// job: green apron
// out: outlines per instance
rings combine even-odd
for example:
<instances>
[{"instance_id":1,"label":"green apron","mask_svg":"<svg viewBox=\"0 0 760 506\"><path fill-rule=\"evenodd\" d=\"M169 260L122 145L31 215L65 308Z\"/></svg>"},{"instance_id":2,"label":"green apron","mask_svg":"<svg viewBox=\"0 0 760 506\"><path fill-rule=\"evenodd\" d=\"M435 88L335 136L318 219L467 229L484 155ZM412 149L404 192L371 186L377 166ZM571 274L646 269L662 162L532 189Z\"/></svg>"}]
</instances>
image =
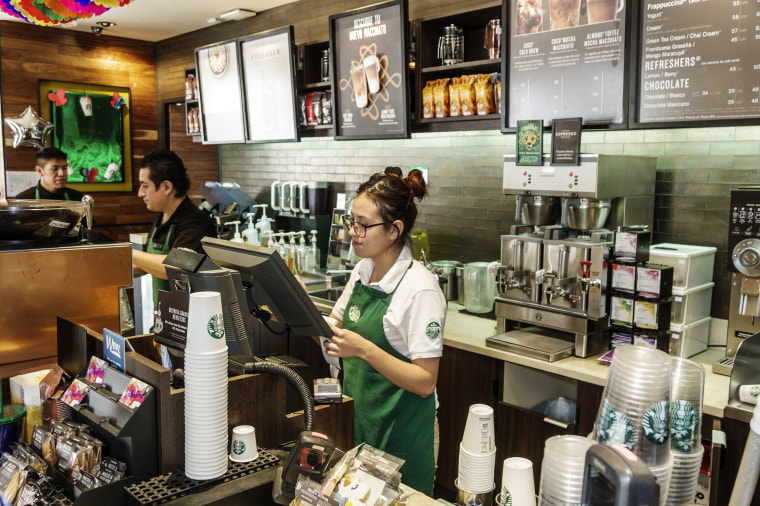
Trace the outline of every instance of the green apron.
<instances>
[{"instance_id":1,"label":"green apron","mask_svg":"<svg viewBox=\"0 0 760 506\"><path fill-rule=\"evenodd\" d=\"M364 442L405 460L401 470L403 483L432 498L435 472L433 439L435 410L435 395L424 398L395 386L366 362L356 357L343 358L345 386L345 393L354 399L354 433L355 445ZM383 317L396 290L387 294L357 281L344 313L343 327L357 333L391 355L409 364L411 360L397 352L387 340L383 327Z\"/></svg>"},{"instance_id":2,"label":"green apron","mask_svg":"<svg viewBox=\"0 0 760 506\"><path fill-rule=\"evenodd\" d=\"M40 200L41 198L39 190L39 188L36 188L35 192L36 200ZM67 193L64 190L64 197L66 201L68 201L70 200Z\"/></svg>"},{"instance_id":3,"label":"green apron","mask_svg":"<svg viewBox=\"0 0 760 506\"><path fill-rule=\"evenodd\" d=\"M167 255L171 249L169 243L174 226L172 223L169 228L164 245L160 248L154 247L153 238L158 227L154 228L148 241L147 248L147 253ZM158 290L170 291L170 285L168 281L152 276L153 303L155 309L157 305Z\"/></svg>"}]
</instances>

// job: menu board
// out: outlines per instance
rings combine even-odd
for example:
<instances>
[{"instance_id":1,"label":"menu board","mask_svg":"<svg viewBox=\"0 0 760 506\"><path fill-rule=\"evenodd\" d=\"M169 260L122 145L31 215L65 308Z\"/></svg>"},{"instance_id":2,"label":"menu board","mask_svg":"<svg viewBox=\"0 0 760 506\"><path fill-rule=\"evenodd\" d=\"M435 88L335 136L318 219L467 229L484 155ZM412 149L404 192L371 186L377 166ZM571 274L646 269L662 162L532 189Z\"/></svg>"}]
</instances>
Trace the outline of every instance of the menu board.
<instances>
[{"instance_id":1,"label":"menu board","mask_svg":"<svg viewBox=\"0 0 760 506\"><path fill-rule=\"evenodd\" d=\"M406 40L407 12L406 1L397 0L330 17L330 43L333 63L332 86L335 139L405 138L409 135L407 104Z\"/></svg>"},{"instance_id":2,"label":"menu board","mask_svg":"<svg viewBox=\"0 0 760 506\"><path fill-rule=\"evenodd\" d=\"M507 128L514 128L519 118L541 118L547 126L554 117L582 117L585 124L618 124L624 122L624 105L626 18L625 0L508 0L510 27L510 51L507 72L509 76Z\"/></svg>"},{"instance_id":3,"label":"menu board","mask_svg":"<svg viewBox=\"0 0 760 506\"><path fill-rule=\"evenodd\" d=\"M661 122L681 122L713 120L751 118L760 116L760 2L756 0L643 0L642 7L637 119L640 123Z\"/></svg>"}]
</instances>

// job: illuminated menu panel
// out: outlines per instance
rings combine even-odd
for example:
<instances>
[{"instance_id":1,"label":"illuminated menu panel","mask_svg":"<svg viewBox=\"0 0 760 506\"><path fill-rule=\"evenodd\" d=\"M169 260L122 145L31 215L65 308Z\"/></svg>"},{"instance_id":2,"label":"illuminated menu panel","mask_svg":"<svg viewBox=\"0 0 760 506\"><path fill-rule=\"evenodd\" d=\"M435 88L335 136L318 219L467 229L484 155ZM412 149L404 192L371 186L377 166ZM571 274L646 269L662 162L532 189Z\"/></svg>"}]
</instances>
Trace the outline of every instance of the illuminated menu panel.
<instances>
[{"instance_id":1,"label":"illuminated menu panel","mask_svg":"<svg viewBox=\"0 0 760 506\"><path fill-rule=\"evenodd\" d=\"M753 118L760 116L760 0L643 0L642 12L637 119L640 123L680 121L696 121Z\"/></svg>"}]
</instances>

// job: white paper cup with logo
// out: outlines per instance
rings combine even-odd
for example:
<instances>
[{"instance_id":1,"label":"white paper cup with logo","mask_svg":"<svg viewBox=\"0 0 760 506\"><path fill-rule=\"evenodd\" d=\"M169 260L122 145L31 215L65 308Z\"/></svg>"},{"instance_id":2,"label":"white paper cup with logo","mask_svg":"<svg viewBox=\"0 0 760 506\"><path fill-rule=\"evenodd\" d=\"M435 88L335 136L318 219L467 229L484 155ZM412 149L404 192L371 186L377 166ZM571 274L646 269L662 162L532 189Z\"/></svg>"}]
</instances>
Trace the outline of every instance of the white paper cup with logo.
<instances>
[{"instance_id":1,"label":"white paper cup with logo","mask_svg":"<svg viewBox=\"0 0 760 506\"><path fill-rule=\"evenodd\" d=\"M92 99L88 96L82 96L79 101L82 111L84 115L89 117L93 115L92 103Z\"/></svg>"},{"instance_id":2,"label":"white paper cup with logo","mask_svg":"<svg viewBox=\"0 0 760 506\"><path fill-rule=\"evenodd\" d=\"M464 449L473 453L490 454L495 450L493 408L483 404L474 404L470 406L461 444Z\"/></svg>"},{"instance_id":3,"label":"white paper cup with logo","mask_svg":"<svg viewBox=\"0 0 760 506\"><path fill-rule=\"evenodd\" d=\"M497 501L500 506L536 506L534 478L533 475L533 465L531 460L519 457L512 457L504 460L503 465L502 480L500 492L497 497Z\"/></svg>"},{"instance_id":4,"label":"white paper cup with logo","mask_svg":"<svg viewBox=\"0 0 760 506\"><path fill-rule=\"evenodd\" d=\"M227 347L222 312L221 297L218 292L197 292L191 294L189 299L188 320L186 351L191 354L211 354L223 352Z\"/></svg>"},{"instance_id":5,"label":"white paper cup with logo","mask_svg":"<svg viewBox=\"0 0 760 506\"><path fill-rule=\"evenodd\" d=\"M232 433L231 451L230 449L229 459L235 462L249 462L255 460L258 456L255 432L255 427L248 425L235 426Z\"/></svg>"},{"instance_id":6,"label":"white paper cup with logo","mask_svg":"<svg viewBox=\"0 0 760 506\"><path fill-rule=\"evenodd\" d=\"M106 170L104 176L107 180L110 180L119 172L120 168L118 164L112 162L108 165Z\"/></svg>"}]
</instances>

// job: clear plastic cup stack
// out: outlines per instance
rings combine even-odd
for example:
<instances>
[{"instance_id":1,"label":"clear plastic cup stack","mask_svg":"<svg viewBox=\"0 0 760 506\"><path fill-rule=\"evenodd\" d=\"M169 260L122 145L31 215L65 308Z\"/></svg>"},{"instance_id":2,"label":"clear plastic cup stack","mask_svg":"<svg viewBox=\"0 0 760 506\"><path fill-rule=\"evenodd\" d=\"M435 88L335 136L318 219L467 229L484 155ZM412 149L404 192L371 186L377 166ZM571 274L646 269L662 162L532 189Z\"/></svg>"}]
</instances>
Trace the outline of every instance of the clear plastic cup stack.
<instances>
[{"instance_id":1,"label":"clear plastic cup stack","mask_svg":"<svg viewBox=\"0 0 760 506\"><path fill-rule=\"evenodd\" d=\"M672 357L670 439L673 456L673 467L667 500L667 504L675 505L694 502L704 450L701 441L701 427L705 371L702 365L684 358Z\"/></svg>"},{"instance_id":2,"label":"clear plastic cup stack","mask_svg":"<svg viewBox=\"0 0 760 506\"><path fill-rule=\"evenodd\" d=\"M185 474L189 479L204 480L216 478L226 473L228 468L228 401L227 378L228 354L223 325L221 299L218 292L198 292L190 295L188 322L188 334L185 352L185 392L184 399L185 441Z\"/></svg>"},{"instance_id":3,"label":"clear plastic cup stack","mask_svg":"<svg viewBox=\"0 0 760 506\"><path fill-rule=\"evenodd\" d=\"M458 467L458 476L456 485L459 490L475 494L481 494L492 492L494 488L494 476L496 453L494 438L494 428L493 409L489 406L481 404L475 404L470 407L460 447Z\"/></svg>"},{"instance_id":4,"label":"clear plastic cup stack","mask_svg":"<svg viewBox=\"0 0 760 506\"><path fill-rule=\"evenodd\" d=\"M540 496L539 501L541 506L549 506L581 503L586 451L595 443L589 438L573 435L564 435L549 437L545 443L540 482Z\"/></svg>"}]
</instances>

